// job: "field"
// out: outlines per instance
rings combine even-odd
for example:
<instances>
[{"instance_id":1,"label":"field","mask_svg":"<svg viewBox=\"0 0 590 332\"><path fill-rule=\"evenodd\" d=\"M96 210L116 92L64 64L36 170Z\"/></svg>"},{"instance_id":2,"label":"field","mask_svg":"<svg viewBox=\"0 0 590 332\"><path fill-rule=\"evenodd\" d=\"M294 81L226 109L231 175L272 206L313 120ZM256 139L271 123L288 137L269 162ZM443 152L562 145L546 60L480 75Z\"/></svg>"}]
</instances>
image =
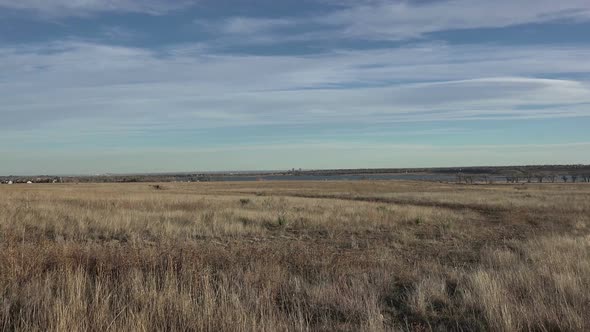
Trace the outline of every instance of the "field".
<instances>
[{"instance_id":1,"label":"field","mask_svg":"<svg viewBox=\"0 0 590 332\"><path fill-rule=\"evenodd\" d=\"M577 331L590 330L590 184L465 185L400 181L339 182L170 183L154 184L90 184L0 185L0 330L55 331L179 331L196 330L219 331L357 331L412 330Z\"/></svg>"}]
</instances>

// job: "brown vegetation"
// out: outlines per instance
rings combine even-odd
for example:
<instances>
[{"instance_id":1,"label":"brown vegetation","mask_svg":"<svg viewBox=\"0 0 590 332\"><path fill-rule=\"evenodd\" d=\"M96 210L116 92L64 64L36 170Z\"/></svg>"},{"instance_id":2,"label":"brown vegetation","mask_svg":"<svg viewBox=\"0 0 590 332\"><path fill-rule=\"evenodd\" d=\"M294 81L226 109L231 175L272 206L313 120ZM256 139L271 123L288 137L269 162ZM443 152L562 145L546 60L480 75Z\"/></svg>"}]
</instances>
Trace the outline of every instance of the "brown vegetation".
<instances>
[{"instance_id":1,"label":"brown vegetation","mask_svg":"<svg viewBox=\"0 0 590 332\"><path fill-rule=\"evenodd\" d=\"M0 330L146 331L159 330L260 331L315 330L414 330L581 331L590 329L590 187L586 184L457 185L414 182L297 182L136 184L61 184L0 186Z\"/></svg>"}]
</instances>

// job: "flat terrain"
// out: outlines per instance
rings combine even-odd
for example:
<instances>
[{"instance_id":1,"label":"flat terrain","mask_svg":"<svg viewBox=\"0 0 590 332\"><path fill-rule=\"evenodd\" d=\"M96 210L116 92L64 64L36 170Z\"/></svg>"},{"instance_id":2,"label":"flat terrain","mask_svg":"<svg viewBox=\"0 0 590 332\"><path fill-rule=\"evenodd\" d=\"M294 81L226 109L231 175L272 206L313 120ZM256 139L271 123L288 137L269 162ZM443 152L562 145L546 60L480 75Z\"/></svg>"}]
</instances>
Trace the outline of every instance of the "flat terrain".
<instances>
[{"instance_id":1,"label":"flat terrain","mask_svg":"<svg viewBox=\"0 0 590 332\"><path fill-rule=\"evenodd\" d=\"M199 330L220 331L347 330L354 331L413 330L577 331L590 330L590 184L466 185L392 181L322 182L293 182L86 184L0 185L0 330L105 331Z\"/></svg>"}]
</instances>

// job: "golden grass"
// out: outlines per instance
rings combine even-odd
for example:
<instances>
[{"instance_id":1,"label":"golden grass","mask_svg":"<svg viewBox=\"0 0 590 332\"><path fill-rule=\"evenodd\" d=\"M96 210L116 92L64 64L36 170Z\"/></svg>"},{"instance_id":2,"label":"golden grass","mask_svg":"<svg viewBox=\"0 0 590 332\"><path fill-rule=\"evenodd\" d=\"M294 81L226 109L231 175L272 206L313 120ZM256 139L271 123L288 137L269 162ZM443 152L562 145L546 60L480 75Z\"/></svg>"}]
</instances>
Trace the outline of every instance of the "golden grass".
<instances>
[{"instance_id":1,"label":"golden grass","mask_svg":"<svg viewBox=\"0 0 590 332\"><path fill-rule=\"evenodd\" d=\"M590 329L590 203L590 186L582 184L504 185L457 185L397 181L343 182L164 183L159 190L148 184L89 184L0 186L0 330L55 331L150 331L157 330L262 331L343 330L358 331L413 330L582 331Z\"/></svg>"}]
</instances>

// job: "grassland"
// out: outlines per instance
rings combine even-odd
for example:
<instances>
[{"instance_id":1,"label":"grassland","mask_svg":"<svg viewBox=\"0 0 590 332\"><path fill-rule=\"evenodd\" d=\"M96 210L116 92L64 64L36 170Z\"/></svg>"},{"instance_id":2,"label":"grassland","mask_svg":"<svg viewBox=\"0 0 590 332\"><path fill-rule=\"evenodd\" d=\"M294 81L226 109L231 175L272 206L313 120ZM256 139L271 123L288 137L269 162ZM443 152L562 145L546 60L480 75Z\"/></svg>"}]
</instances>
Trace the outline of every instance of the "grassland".
<instances>
[{"instance_id":1,"label":"grassland","mask_svg":"<svg viewBox=\"0 0 590 332\"><path fill-rule=\"evenodd\" d=\"M0 330L5 331L147 331L158 330L259 331L408 330L581 331L590 329L590 184L464 185L392 181L360 182L288 182L161 184L62 184L0 186Z\"/></svg>"}]
</instances>

